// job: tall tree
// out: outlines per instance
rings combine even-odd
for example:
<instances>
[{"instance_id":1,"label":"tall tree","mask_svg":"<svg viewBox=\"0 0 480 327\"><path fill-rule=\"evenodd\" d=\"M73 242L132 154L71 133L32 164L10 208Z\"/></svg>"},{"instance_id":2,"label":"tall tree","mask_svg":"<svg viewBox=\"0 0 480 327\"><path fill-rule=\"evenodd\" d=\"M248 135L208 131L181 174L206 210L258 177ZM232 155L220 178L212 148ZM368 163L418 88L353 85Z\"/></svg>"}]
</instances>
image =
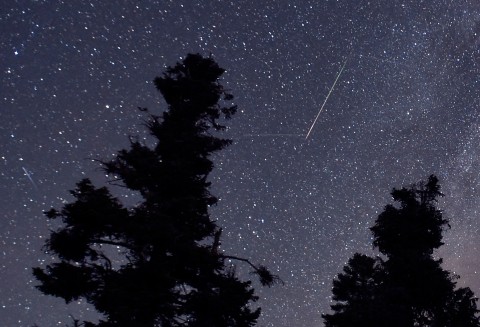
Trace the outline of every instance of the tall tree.
<instances>
[{"instance_id":1,"label":"tall tree","mask_svg":"<svg viewBox=\"0 0 480 327\"><path fill-rule=\"evenodd\" d=\"M255 325L261 309L252 309L251 304L257 300L250 281L241 281L236 277L234 268L227 262L234 258L248 263L259 276L262 284L270 286L279 279L264 267L254 265L247 259L227 255L219 250L222 229L209 216L209 207L217 203L217 198L210 193L208 176L213 167L210 155L231 144L231 140L219 138L212 133L226 129L218 122L221 117L228 119L236 112L236 106L231 104L232 97L218 81L224 70L211 58L205 58L197 54L189 54L183 61L170 68L160 77L153 80L169 107L160 117L149 113L146 126L157 143L151 148L132 138L130 148L119 151L113 160L101 163L116 183L140 194L142 201L135 207L127 208L104 187L97 188L87 179L80 181L71 193L75 199L60 210L52 209L45 214L50 219L61 219L63 225L52 233L46 243L46 249L60 260L44 268L34 268L33 273L40 282L38 289L44 293L63 298L67 303L82 297L107 318L96 324L85 322L87 326L164 327L246 327Z\"/></svg>"},{"instance_id":2,"label":"tall tree","mask_svg":"<svg viewBox=\"0 0 480 327\"><path fill-rule=\"evenodd\" d=\"M428 179L408 188L394 189L391 194L399 206L387 205L371 229L373 236L373 245L385 256L385 260L380 258L374 259L357 253L334 282L332 313L323 315L326 327L366 326L391 327L480 327L475 297L469 288L456 288L456 276L441 267L442 260L434 258L434 251L442 245L442 232L449 227L448 221L437 207L437 198L442 195L437 177L432 175Z\"/></svg>"}]
</instances>

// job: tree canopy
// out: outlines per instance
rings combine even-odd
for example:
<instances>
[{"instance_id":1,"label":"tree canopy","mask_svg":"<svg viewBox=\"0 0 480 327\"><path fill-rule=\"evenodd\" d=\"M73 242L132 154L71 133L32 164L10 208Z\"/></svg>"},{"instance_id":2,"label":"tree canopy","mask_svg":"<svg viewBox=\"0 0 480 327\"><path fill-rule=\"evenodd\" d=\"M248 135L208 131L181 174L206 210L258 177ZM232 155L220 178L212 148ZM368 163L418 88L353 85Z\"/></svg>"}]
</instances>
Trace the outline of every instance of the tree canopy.
<instances>
[{"instance_id":1,"label":"tree canopy","mask_svg":"<svg viewBox=\"0 0 480 327\"><path fill-rule=\"evenodd\" d=\"M373 245L385 256L373 258L356 253L333 282L333 298L335 302L331 307L333 313L323 315L326 327L369 326L384 327L479 327L480 323L476 304L477 299L469 288L456 288L457 276L441 267L442 260L434 258L434 251L442 245L442 233L450 226L442 211L437 208L437 198L443 196L436 176L432 175L426 181L422 181L407 188L394 189L391 194L398 205L387 205L371 229L373 236Z\"/></svg>"},{"instance_id":2,"label":"tree canopy","mask_svg":"<svg viewBox=\"0 0 480 327\"><path fill-rule=\"evenodd\" d=\"M198 54L190 54L153 81L169 107L161 116L151 114L147 109L140 108L148 114L146 126L156 143L152 148L132 137L129 149L120 150L113 159L102 163L104 169L115 183L139 193L142 200L136 206L127 207L105 187L96 188L89 179L82 179L71 193L75 201L65 204L60 210L52 209L45 214L48 218L61 220L61 227L52 232L45 245L47 251L58 259L44 268L34 268L33 273L40 283L37 288L43 293L63 298L67 303L82 297L106 317L98 323L83 322L84 326L167 327L246 327L255 325L261 311L250 306L257 299L250 281L242 281L236 276L235 269L229 262L236 259L248 263L260 278L262 284L270 286L280 279L264 267L255 265L250 260L227 255L219 249L222 230L209 214L209 207L217 203L217 198L211 194L208 177L214 166L210 156L231 144L231 140L218 138L216 133L225 129L219 119L229 119L236 111L236 106L231 103L233 96L218 82L224 71L211 57L204 57Z\"/></svg>"}]
</instances>

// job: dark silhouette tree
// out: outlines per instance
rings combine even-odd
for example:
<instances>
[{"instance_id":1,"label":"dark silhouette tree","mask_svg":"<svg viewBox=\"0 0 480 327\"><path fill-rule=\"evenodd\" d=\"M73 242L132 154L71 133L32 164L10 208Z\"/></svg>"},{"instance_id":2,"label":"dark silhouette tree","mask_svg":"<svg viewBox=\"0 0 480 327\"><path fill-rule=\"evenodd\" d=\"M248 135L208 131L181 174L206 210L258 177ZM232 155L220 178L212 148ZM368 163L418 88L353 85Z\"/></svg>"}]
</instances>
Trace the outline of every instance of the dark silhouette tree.
<instances>
[{"instance_id":1,"label":"dark silhouette tree","mask_svg":"<svg viewBox=\"0 0 480 327\"><path fill-rule=\"evenodd\" d=\"M333 313L323 315L326 327L367 326L390 327L479 327L480 323L474 293L468 288L455 288L457 276L442 268L442 260L434 258L434 251L442 245L442 232L451 226L437 207L437 198L442 195L437 178L433 175L425 182L421 182L408 188L394 189L391 193L398 206L388 205L378 217L375 224L371 229L373 236L373 244L387 259L373 258L359 254L355 255L334 282L333 291L333 300L337 302L331 306Z\"/></svg>"},{"instance_id":2,"label":"dark silhouette tree","mask_svg":"<svg viewBox=\"0 0 480 327\"><path fill-rule=\"evenodd\" d=\"M378 269L379 263L379 259L375 259L362 254L356 253L348 262L344 268L344 272L338 275L333 282L333 300L337 302L331 306L336 315L324 315L326 326L363 326L375 326L376 321L375 298L378 287L378 274L382 272Z\"/></svg>"},{"instance_id":3,"label":"dark silhouette tree","mask_svg":"<svg viewBox=\"0 0 480 327\"><path fill-rule=\"evenodd\" d=\"M44 293L63 298L67 303L82 297L107 318L97 323L83 322L84 326L167 327L246 327L255 325L261 309L252 309L251 304L257 300L250 281L240 281L229 261L237 259L249 263L264 285L269 286L280 280L264 267L254 265L247 259L227 255L220 250L221 229L209 214L209 207L217 203L217 198L210 193L208 176L213 167L210 155L231 144L231 140L218 138L214 134L226 128L218 122L222 117L228 119L236 112L236 106L231 104L232 97L218 81L224 70L211 58L205 58L197 54L189 54L183 61L170 68L160 77L155 78L154 82L169 107L161 117L149 113L147 109L139 108L148 114L146 126L156 142L153 148L131 138L131 148L119 151L113 160L102 163L104 169L113 178L112 183L119 184L140 194L142 202L128 209L104 187L97 188L87 179L80 181L71 193L75 199L60 210L52 209L45 214L50 219L61 219L63 225L52 233L46 243L46 251L60 259L44 268L34 268L33 273L40 282L38 289Z\"/></svg>"}]
</instances>

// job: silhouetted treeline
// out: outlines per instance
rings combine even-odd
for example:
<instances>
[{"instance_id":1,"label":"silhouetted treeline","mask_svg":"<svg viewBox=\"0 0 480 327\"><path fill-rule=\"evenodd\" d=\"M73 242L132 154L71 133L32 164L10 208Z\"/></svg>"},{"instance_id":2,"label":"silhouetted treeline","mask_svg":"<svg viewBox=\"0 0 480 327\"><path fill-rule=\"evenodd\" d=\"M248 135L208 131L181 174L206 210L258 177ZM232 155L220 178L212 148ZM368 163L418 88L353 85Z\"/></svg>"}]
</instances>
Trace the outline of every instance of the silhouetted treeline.
<instances>
[{"instance_id":1,"label":"silhouetted treeline","mask_svg":"<svg viewBox=\"0 0 480 327\"><path fill-rule=\"evenodd\" d=\"M156 142L153 148L132 138L130 148L119 151L113 160L102 163L104 169L114 182L140 194L143 201L136 206L127 208L105 187L95 187L89 179L81 180L71 194L76 199L59 210L53 209L45 213L48 218L62 220L62 227L52 232L46 243L46 250L58 260L44 268L34 268L34 275L40 282L38 289L43 293L63 298L67 303L82 297L106 317L98 323L74 320L74 325L89 327L153 327L247 327L255 325L261 309L254 309L251 304L257 300L250 282L238 279L230 260L239 260L250 265L263 284L270 286L279 280L264 267L252 264L248 259L228 255L219 249L222 229L210 217L208 208L217 203L217 198L210 193L208 177L214 165L210 158L212 154L230 145L232 140L218 138L211 133L226 129L218 122L221 117L228 119L236 112L236 106L231 103L233 96L227 92L218 81L224 71L212 58L192 53L153 81L169 107L161 116L151 115L147 109L139 108L148 115L146 126Z\"/></svg>"},{"instance_id":2,"label":"silhouetted treeline","mask_svg":"<svg viewBox=\"0 0 480 327\"><path fill-rule=\"evenodd\" d=\"M419 183L408 188L396 189L391 193L398 206L388 205L378 217L375 224L371 229L373 236L373 245L385 256L374 258L356 253L333 282L333 298L335 302L331 307L333 313L323 315L326 327L473 327L480 326L476 304L477 300L470 288L455 288L457 276L441 267L442 260L433 258L434 251L442 245L442 232L450 226L440 210L436 208L438 196L442 196L437 178L432 175L427 181Z\"/></svg>"}]
</instances>

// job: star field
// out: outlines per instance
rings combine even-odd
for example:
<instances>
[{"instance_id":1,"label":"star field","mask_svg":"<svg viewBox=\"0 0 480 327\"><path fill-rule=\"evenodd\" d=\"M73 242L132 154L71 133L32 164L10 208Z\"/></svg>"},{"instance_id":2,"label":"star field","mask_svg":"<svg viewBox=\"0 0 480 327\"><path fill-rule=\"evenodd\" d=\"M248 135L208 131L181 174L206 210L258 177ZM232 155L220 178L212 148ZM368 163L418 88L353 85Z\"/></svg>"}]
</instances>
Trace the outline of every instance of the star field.
<instances>
[{"instance_id":1,"label":"star field","mask_svg":"<svg viewBox=\"0 0 480 327\"><path fill-rule=\"evenodd\" d=\"M82 319L95 319L94 310L82 302L67 306L61 301L38 292L30 268L50 262L41 247L53 226L41 212L71 200L67 192L83 177L91 177L98 186L107 182L95 159L107 159L128 145L128 136L138 136L148 142L139 105L159 114L166 107L151 80L188 53L211 54L226 71L222 82L234 96L240 111L229 121L227 134L235 143L214 158L212 193L221 199L211 214L224 229L223 249L232 254L248 257L278 273L286 284L266 290L255 283L262 312L258 327L322 327L321 314L329 311L332 280L354 252L373 253L369 228L390 199L389 190L437 174L446 196L440 204L452 226L438 255L444 258L444 267L461 275L459 285L467 285L480 296L480 222L480 92L480 2L473 0L392 1L316 0L234 0L117 1L5 0L0 7L0 118L0 206L0 326L63 326L70 321L69 314ZM304 138L343 64L348 59L347 63L308 139ZM114 189L126 204L135 204L135 198L126 191Z\"/></svg>"}]
</instances>

